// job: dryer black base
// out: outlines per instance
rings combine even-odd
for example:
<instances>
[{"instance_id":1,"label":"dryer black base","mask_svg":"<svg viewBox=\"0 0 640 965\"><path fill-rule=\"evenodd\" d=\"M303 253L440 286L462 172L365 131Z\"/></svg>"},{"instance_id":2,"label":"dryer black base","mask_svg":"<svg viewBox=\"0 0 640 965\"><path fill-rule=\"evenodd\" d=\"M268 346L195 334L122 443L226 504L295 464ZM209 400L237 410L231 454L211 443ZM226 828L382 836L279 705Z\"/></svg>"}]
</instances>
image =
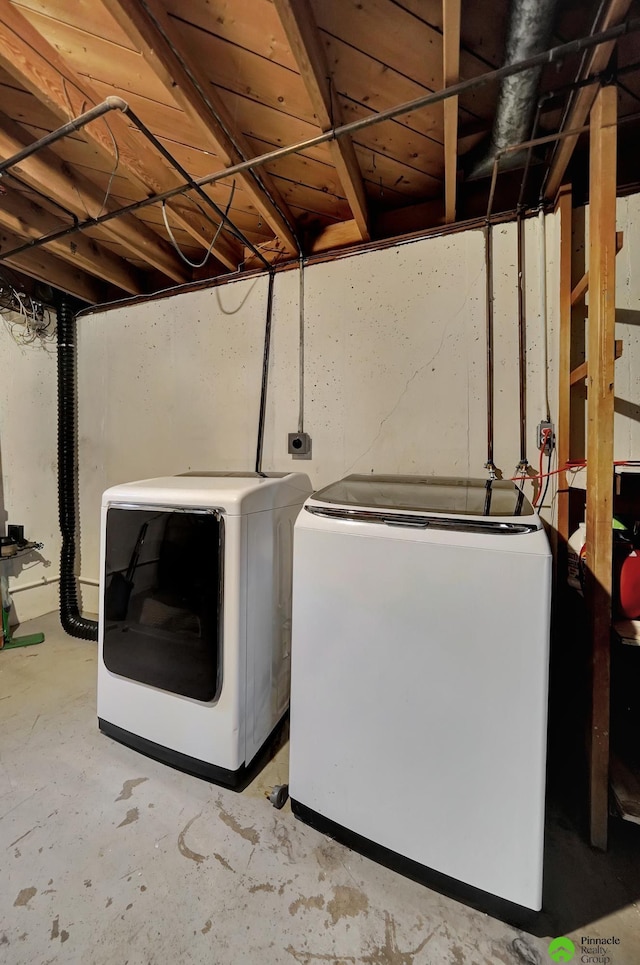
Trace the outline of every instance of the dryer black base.
<instances>
[{"instance_id":1,"label":"dryer black base","mask_svg":"<svg viewBox=\"0 0 640 965\"><path fill-rule=\"evenodd\" d=\"M291 797L291 809L296 818L353 850L419 883L514 926L534 932L539 913L458 881L408 858L360 835L329 819ZM399 819L401 819L401 803L399 803Z\"/></svg>"},{"instance_id":2,"label":"dryer black base","mask_svg":"<svg viewBox=\"0 0 640 965\"><path fill-rule=\"evenodd\" d=\"M244 764L236 770L231 770L202 761L134 734L103 719L98 717L99 730L107 736L151 758L197 777L239 792L248 786L274 753L283 727L288 718L288 710L279 721L249 765Z\"/></svg>"}]
</instances>

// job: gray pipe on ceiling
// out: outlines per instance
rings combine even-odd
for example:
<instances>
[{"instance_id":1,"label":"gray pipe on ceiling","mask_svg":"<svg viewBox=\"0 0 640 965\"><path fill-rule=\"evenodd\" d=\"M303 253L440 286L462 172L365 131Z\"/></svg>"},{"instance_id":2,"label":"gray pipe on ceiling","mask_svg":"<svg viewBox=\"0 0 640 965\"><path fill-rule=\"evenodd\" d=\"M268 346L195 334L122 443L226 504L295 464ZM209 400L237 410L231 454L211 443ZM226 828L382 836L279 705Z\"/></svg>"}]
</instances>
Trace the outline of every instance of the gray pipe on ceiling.
<instances>
[{"instance_id":1,"label":"gray pipe on ceiling","mask_svg":"<svg viewBox=\"0 0 640 965\"><path fill-rule=\"evenodd\" d=\"M500 88L490 143L487 153L473 167L468 178L480 178L490 175L496 155L507 147L524 141L529 137L542 67L531 69L504 79ZM558 0L513 0L510 12L506 44L504 65L509 65L544 51L547 47L551 37ZM522 166L523 155L515 152L502 158L501 169Z\"/></svg>"}]
</instances>

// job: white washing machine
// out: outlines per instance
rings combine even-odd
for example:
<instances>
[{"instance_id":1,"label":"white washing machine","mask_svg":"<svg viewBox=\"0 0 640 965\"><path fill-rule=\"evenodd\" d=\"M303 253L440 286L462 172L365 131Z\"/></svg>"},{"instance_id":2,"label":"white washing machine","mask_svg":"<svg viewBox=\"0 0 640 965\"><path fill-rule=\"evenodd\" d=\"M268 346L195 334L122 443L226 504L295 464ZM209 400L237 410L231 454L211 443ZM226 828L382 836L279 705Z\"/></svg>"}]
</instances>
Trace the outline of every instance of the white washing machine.
<instances>
[{"instance_id":1,"label":"white washing machine","mask_svg":"<svg viewBox=\"0 0 640 965\"><path fill-rule=\"evenodd\" d=\"M541 908L551 579L551 552L539 516L512 482L402 476L350 476L309 497L295 527L290 785L293 812L301 819L345 843L426 882L457 891L454 880L529 909Z\"/></svg>"},{"instance_id":2,"label":"white washing machine","mask_svg":"<svg viewBox=\"0 0 640 965\"><path fill-rule=\"evenodd\" d=\"M299 473L193 472L184 475L133 482L106 490L102 499L98 690L99 729L117 740L172 765L230 787L243 788L254 773L289 705L292 555L293 528L296 517L311 488L308 476Z\"/></svg>"}]
</instances>

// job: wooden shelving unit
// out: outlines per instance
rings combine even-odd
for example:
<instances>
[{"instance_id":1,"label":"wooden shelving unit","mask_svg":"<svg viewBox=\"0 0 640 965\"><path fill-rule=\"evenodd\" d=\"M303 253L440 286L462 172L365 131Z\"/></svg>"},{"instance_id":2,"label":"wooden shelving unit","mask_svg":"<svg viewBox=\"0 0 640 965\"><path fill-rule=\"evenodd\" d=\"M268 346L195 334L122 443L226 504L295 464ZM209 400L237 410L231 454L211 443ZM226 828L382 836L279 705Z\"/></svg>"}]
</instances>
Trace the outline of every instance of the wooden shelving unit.
<instances>
[{"instance_id":1,"label":"wooden shelving unit","mask_svg":"<svg viewBox=\"0 0 640 965\"><path fill-rule=\"evenodd\" d=\"M572 204L570 187L561 189L558 201L561 231L558 456L561 467L571 460L572 393L586 379L587 393L587 484L586 488L587 570L585 597L588 615L590 679L588 743L590 834L591 844L603 850L607 847L610 784L616 804L625 818L640 822L640 779L628 757L610 749L612 639L634 647L640 646L640 623L626 621L612 626L612 582L613 560L612 522L614 505L614 454L613 450L615 361L622 353L623 345L615 340L615 259L624 239L616 230L616 133L617 111L616 89L614 85L599 90L590 113L589 269L576 280L572 276ZM585 362L572 367L572 311L589 291L588 341ZM559 478L558 516L560 581L566 573L566 551L570 530L569 487L565 472Z\"/></svg>"}]
</instances>

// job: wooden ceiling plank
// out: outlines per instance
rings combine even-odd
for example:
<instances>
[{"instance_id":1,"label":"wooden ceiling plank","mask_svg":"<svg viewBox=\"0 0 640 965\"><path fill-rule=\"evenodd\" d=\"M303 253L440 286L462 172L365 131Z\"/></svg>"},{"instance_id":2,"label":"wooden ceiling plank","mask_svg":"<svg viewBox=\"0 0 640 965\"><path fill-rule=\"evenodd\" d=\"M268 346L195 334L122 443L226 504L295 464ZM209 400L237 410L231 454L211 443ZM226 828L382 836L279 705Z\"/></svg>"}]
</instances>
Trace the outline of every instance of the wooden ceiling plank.
<instances>
[{"instance_id":1,"label":"wooden ceiling plank","mask_svg":"<svg viewBox=\"0 0 640 965\"><path fill-rule=\"evenodd\" d=\"M544 193L546 200L555 200L557 194L564 181L565 174L579 138L577 135L560 141L552 162ZM577 92L571 109L565 123L566 131L584 127L599 90L599 85L594 84L581 89ZM615 46L615 41L594 46L589 54L583 73L585 78L601 72L607 67ZM622 23L628 14L632 0L610 0L598 26L598 30L604 30Z\"/></svg>"},{"instance_id":2,"label":"wooden ceiling plank","mask_svg":"<svg viewBox=\"0 0 640 965\"><path fill-rule=\"evenodd\" d=\"M25 16L32 25L76 72L91 84L95 78L111 83L117 70L118 85L123 97L127 96L125 91L133 91L170 109L175 106L169 93L145 67L138 53L134 50L87 32L74 24L65 23L55 18L32 11L25 11Z\"/></svg>"},{"instance_id":3,"label":"wooden ceiling plank","mask_svg":"<svg viewBox=\"0 0 640 965\"><path fill-rule=\"evenodd\" d=\"M147 5L153 16L153 21L136 0L102 0L104 5L140 51L145 60L171 92L175 101L183 110L192 124L203 133L225 166L243 160L239 152L244 152L244 138L234 130L235 145L228 133L234 127L224 105L198 64L189 62L189 71L196 80L196 86L166 39L171 30L171 21L164 7L155 0L148 0ZM286 215L260 187L249 171L238 175L238 180L276 235L282 239L290 252L297 252L297 243L287 221ZM277 196L276 190L262 173L261 178L272 196ZM199 91L206 91L206 99Z\"/></svg>"},{"instance_id":4,"label":"wooden ceiling plank","mask_svg":"<svg viewBox=\"0 0 640 965\"><path fill-rule=\"evenodd\" d=\"M20 236L0 226L0 264L4 262L14 268L44 283L66 292L92 304L105 300L106 288L94 278L84 272L40 248L5 259L1 253L18 247L23 241Z\"/></svg>"},{"instance_id":5,"label":"wooden ceiling plank","mask_svg":"<svg viewBox=\"0 0 640 965\"><path fill-rule=\"evenodd\" d=\"M393 69L409 82L417 83L425 89L435 91L440 89L443 69L443 40L442 33L408 12L392 0L311 0L317 23L327 38L339 38L349 49L363 53L380 70ZM461 105L477 117L490 116L495 108L495 90L487 86L470 91L461 99ZM486 72L486 64L462 51L460 57L462 79Z\"/></svg>"},{"instance_id":6,"label":"wooden ceiling plank","mask_svg":"<svg viewBox=\"0 0 640 965\"><path fill-rule=\"evenodd\" d=\"M75 214L80 219L97 215L103 205L104 195L94 184L74 171L51 151L44 149L24 160L11 169L12 174ZM142 259L175 281L182 282L189 280L188 274L169 248L155 233L129 213L100 226L100 231L124 245L131 254ZM18 152L31 141L23 130L8 117L0 113L0 157L9 158ZM112 205L108 203L105 210L112 210Z\"/></svg>"},{"instance_id":7,"label":"wooden ceiling plank","mask_svg":"<svg viewBox=\"0 0 640 965\"><path fill-rule=\"evenodd\" d=\"M324 132L343 123L340 106L332 96L327 62L308 0L275 0L275 6L288 39L314 110L319 125ZM370 239L368 204L361 171L351 138L348 136L329 142L331 156L363 241Z\"/></svg>"},{"instance_id":8,"label":"wooden ceiling plank","mask_svg":"<svg viewBox=\"0 0 640 965\"><path fill-rule=\"evenodd\" d=\"M141 294L145 290L140 274L123 260L78 231L73 235L53 241L46 246L46 250L88 273L108 281L130 294ZM36 202L22 194L3 178L6 188L6 194L0 196L0 224L25 238L34 239L55 231L63 226L62 222Z\"/></svg>"},{"instance_id":9,"label":"wooden ceiling plank","mask_svg":"<svg viewBox=\"0 0 640 965\"><path fill-rule=\"evenodd\" d=\"M442 193L443 189L442 179L423 171L408 166L387 155L371 151L368 147L364 147L355 141L355 149L358 156L365 180L371 182L384 192L392 190L411 197L424 199Z\"/></svg>"},{"instance_id":10,"label":"wooden ceiling plank","mask_svg":"<svg viewBox=\"0 0 640 965\"><path fill-rule=\"evenodd\" d=\"M189 54L189 62L206 65L207 79L214 87L233 90L242 96L258 100L289 116L295 116L314 124L314 112L309 95L296 67L291 70L235 44L230 44L209 30L204 30L179 17L171 17L168 22L169 36L175 46Z\"/></svg>"},{"instance_id":11,"label":"wooden ceiling plank","mask_svg":"<svg viewBox=\"0 0 640 965\"><path fill-rule=\"evenodd\" d=\"M70 24L118 45L133 49L124 33L95 0L75 0L71 3L67 0L12 0L15 6L19 7L25 16L29 17L33 13L47 16L66 24Z\"/></svg>"},{"instance_id":12,"label":"wooden ceiling plank","mask_svg":"<svg viewBox=\"0 0 640 965\"><path fill-rule=\"evenodd\" d=\"M456 215L457 159L458 111L458 97L451 97L443 102L444 117L445 199L445 223L454 223ZM461 11L461 0L442 0L443 34L443 85L446 88L459 82Z\"/></svg>"},{"instance_id":13,"label":"wooden ceiling plank","mask_svg":"<svg viewBox=\"0 0 640 965\"><path fill-rule=\"evenodd\" d=\"M228 42L257 54L264 59L296 71L297 67L280 22L271 0L215 0L215 16L212 16L212 9L209 0L189 0L188 6L183 0L162 0L163 5L174 19L184 20Z\"/></svg>"},{"instance_id":14,"label":"wooden ceiling plank","mask_svg":"<svg viewBox=\"0 0 640 965\"><path fill-rule=\"evenodd\" d=\"M48 42L8 0L0 0L0 63L6 71L39 100L64 123L70 116L79 115L91 105L100 102L101 97L84 78L79 76ZM86 126L83 134L94 141L111 159L115 155L113 139L117 141L118 163L121 169L151 192L162 192L183 183L182 179L151 146L132 139L129 124L119 112L114 111L109 116L106 124L103 119ZM195 214L186 218L182 214L174 213L175 220L206 248L211 238L211 227L201 215ZM229 267L235 269L241 258L241 248L221 233L214 254Z\"/></svg>"}]
</instances>

